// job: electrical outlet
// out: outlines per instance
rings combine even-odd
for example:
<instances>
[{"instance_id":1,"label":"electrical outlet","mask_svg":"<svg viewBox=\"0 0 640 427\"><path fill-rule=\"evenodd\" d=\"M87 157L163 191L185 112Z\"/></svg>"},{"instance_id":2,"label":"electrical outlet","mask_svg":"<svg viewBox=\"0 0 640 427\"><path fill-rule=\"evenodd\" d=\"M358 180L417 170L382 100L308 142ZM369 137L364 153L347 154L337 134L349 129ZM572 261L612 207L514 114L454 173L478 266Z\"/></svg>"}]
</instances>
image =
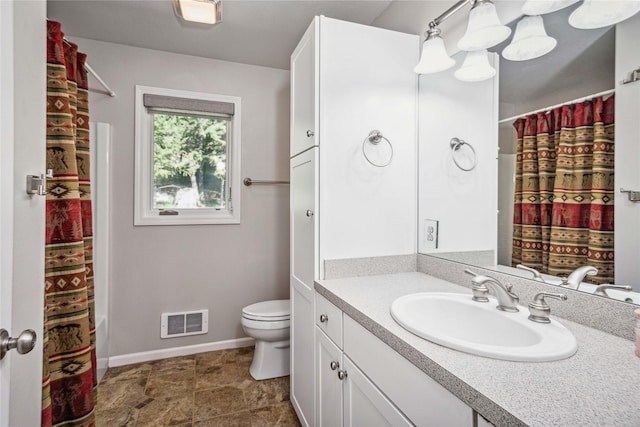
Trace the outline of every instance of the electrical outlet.
<instances>
[{"instance_id":1,"label":"electrical outlet","mask_svg":"<svg viewBox=\"0 0 640 427\"><path fill-rule=\"evenodd\" d=\"M424 244L426 249L438 249L438 229L439 221L431 219L426 219L424 228L425 238Z\"/></svg>"}]
</instances>

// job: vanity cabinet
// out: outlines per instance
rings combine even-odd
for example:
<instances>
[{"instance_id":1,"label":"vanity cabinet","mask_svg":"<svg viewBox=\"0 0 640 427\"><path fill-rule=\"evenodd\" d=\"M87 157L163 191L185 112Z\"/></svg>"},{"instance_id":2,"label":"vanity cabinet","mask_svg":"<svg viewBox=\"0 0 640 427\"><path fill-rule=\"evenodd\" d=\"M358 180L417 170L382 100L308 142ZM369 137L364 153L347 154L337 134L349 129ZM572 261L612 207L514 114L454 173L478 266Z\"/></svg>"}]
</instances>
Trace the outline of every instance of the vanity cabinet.
<instances>
[{"instance_id":1,"label":"vanity cabinet","mask_svg":"<svg viewBox=\"0 0 640 427\"><path fill-rule=\"evenodd\" d=\"M341 349L343 313L321 296L316 294L316 326L315 337L316 359L316 425L332 427L379 426L411 426L412 424L398 409L367 377ZM377 369L385 369L382 365ZM335 342L332 338L340 340Z\"/></svg>"}]
</instances>

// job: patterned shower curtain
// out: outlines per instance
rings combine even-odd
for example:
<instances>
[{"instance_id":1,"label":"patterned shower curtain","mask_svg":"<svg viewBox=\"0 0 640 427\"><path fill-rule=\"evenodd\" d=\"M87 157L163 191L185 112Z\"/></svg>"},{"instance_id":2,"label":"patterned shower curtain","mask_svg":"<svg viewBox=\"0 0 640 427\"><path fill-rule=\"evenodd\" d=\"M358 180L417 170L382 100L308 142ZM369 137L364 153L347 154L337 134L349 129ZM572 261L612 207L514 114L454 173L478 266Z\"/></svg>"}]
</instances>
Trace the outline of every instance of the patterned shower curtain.
<instances>
[{"instance_id":1,"label":"patterned shower curtain","mask_svg":"<svg viewBox=\"0 0 640 427\"><path fill-rule=\"evenodd\" d=\"M598 275L586 278L595 283L613 283L614 279L614 95L604 100L601 96L592 100L570 105L516 120L514 124L517 134L517 146L512 265L522 264L552 275L565 276L583 264L598 268Z\"/></svg>"},{"instance_id":2,"label":"patterned shower curtain","mask_svg":"<svg viewBox=\"0 0 640 427\"><path fill-rule=\"evenodd\" d=\"M87 56L77 51L77 46L64 40L59 23L47 21L47 169L53 170L53 177L47 181L45 254L45 308L42 425L94 426L95 388L97 384L92 249L92 213L90 195L89 128L87 74L84 65Z\"/></svg>"}]
</instances>

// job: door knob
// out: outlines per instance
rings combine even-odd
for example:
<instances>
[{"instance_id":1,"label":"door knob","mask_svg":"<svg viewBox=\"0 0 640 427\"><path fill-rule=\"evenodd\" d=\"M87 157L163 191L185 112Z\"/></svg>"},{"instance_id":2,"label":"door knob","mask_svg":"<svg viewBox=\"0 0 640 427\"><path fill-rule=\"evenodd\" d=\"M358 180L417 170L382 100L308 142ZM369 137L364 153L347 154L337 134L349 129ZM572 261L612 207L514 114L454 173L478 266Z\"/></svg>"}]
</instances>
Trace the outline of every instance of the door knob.
<instances>
[{"instance_id":1,"label":"door knob","mask_svg":"<svg viewBox=\"0 0 640 427\"><path fill-rule=\"evenodd\" d=\"M25 330L16 338L10 337L8 332L4 329L0 329L0 359L2 359L9 350L16 349L20 355L30 352L34 348L36 341L36 332L30 329Z\"/></svg>"},{"instance_id":2,"label":"door knob","mask_svg":"<svg viewBox=\"0 0 640 427\"><path fill-rule=\"evenodd\" d=\"M323 323L327 322L329 320L328 315L324 314L321 314L319 318L320 322Z\"/></svg>"},{"instance_id":3,"label":"door knob","mask_svg":"<svg viewBox=\"0 0 640 427\"><path fill-rule=\"evenodd\" d=\"M306 212L306 216L308 217L312 217L314 214L312 210L307 210Z\"/></svg>"},{"instance_id":4,"label":"door knob","mask_svg":"<svg viewBox=\"0 0 640 427\"><path fill-rule=\"evenodd\" d=\"M309 130L306 131L306 136L309 137L315 136L313 135L315 134L314 131L310 130Z\"/></svg>"},{"instance_id":5,"label":"door knob","mask_svg":"<svg viewBox=\"0 0 640 427\"><path fill-rule=\"evenodd\" d=\"M332 361L330 364L330 366L331 370L335 370L334 371L340 367L340 366L339 362L335 361Z\"/></svg>"}]
</instances>

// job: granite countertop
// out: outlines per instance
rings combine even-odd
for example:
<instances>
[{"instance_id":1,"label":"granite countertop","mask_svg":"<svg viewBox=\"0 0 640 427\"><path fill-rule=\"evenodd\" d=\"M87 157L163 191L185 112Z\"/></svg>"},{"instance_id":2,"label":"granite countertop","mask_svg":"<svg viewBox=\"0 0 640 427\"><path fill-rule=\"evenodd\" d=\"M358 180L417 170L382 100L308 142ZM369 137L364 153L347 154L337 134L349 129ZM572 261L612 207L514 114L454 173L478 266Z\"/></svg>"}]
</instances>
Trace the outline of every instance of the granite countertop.
<instances>
[{"instance_id":1,"label":"granite countertop","mask_svg":"<svg viewBox=\"0 0 640 427\"><path fill-rule=\"evenodd\" d=\"M421 273L416 272L315 281L315 289L351 317L494 424L498 426L526 425L533 426L640 426L640 358L635 356L633 342L563 319L557 319L576 336L579 351L571 357L560 361L535 363L502 361L476 356L447 348L423 339L409 332L396 323L390 315L390 305L396 298L408 294L424 291L470 293L470 289Z\"/></svg>"}]
</instances>

